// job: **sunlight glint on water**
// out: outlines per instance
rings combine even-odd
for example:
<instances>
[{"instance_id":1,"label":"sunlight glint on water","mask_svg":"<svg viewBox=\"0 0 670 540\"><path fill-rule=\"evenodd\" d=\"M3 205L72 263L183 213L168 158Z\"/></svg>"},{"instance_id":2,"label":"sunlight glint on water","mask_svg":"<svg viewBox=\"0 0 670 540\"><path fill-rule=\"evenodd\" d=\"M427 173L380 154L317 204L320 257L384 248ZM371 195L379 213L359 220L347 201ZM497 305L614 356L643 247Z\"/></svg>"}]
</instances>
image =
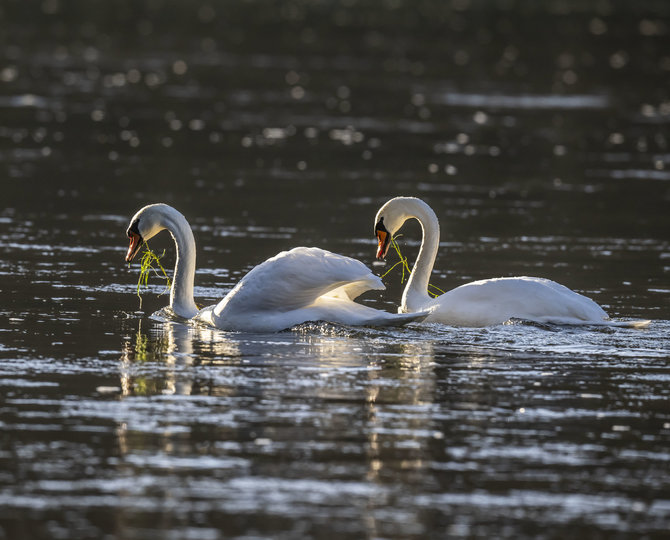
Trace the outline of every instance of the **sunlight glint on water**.
<instances>
[{"instance_id":1,"label":"sunlight glint on water","mask_svg":"<svg viewBox=\"0 0 670 540\"><path fill-rule=\"evenodd\" d=\"M0 430L0 540L51 538L428 538L662 537L670 527L668 459L670 350L668 147L667 12L659 3L643 2L630 7L583 2L577 12L562 4L486 6L471 2L281 4L259 1L224 5L183 2L108 7L79 2L3 5L8 40L0 47ZM123 264L128 220L144 203L169 202L189 217L198 243L197 302L213 304L258 262L295 245L314 245L360 259L380 275L389 267L374 263L373 217L381 203L398 194L420 196L434 208L441 221L441 244L432 280L443 289L491 276L536 275L555 280L594 299L614 318L653 318L650 329L564 328L518 322L474 330L424 324L388 330L346 328L316 321L278 334L235 334L182 325L160 317L167 300L157 280L146 290L141 311L135 294L138 266ZM403 290L398 273L385 277L388 291L363 296L364 304L395 312ZM399 239L411 261L420 246L420 228L408 222ZM173 244L166 233L151 246L174 264Z\"/></svg>"}]
</instances>

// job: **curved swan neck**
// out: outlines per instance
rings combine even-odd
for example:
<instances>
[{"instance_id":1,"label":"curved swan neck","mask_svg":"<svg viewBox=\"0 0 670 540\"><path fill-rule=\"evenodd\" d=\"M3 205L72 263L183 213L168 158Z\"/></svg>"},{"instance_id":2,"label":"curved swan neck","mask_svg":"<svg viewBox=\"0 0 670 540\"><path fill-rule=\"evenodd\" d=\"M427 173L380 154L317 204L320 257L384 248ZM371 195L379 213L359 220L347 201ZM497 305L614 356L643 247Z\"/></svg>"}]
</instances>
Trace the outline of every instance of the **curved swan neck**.
<instances>
[{"instance_id":1,"label":"curved swan neck","mask_svg":"<svg viewBox=\"0 0 670 540\"><path fill-rule=\"evenodd\" d=\"M422 243L407 284L403 293L401 311L410 312L420 310L430 299L428 292L429 281L436 257L439 245L439 221L433 210L425 203L419 199L410 198L403 200L406 219L416 218L422 227Z\"/></svg>"},{"instance_id":2,"label":"curved swan neck","mask_svg":"<svg viewBox=\"0 0 670 540\"><path fill-rule=\"evenodd\" d=\"M173 208L166 205L162 213L163 224L173 237L176 245L176 259L170 298L170 306L177 315L186 318L193 318L198 312L193 296L193 291L196 262L195 242L191 227L185 217Z\"/></svg>"}]
</instances>

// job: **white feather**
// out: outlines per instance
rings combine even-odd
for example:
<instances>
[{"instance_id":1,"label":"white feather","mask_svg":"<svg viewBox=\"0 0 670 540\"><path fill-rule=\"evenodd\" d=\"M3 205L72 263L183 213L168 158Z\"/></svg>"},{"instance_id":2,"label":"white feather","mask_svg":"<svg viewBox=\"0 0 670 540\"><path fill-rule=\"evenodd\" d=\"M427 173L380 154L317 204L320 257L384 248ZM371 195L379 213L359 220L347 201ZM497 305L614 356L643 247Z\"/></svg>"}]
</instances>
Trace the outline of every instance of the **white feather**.
<instances>
[{"instance_id":1,"label":"white feather","mask_svg":"<svg viewBox=\"0 0 670 540\"><path fill-rule=\"evenodd\" d=\"M383 223L389 234L394 235L407 219L416 218L422 226L423 234L421 248L404 291L399 312L408 313L429 310L425 322L437 322L457 326L479 327L500 324L514 318L547 323L576 325L580 324L643 327L648 325L650 321L611 321L605 311L594 301L551 280L533 277L517 277L488 279L465 284L434 298L430 298L427 289L439 245L439 222L433 210L422 200L410 197L397 197L385 203L376 215L375 223Z\"/></svg>"},{"instance_id":2,"label":"white feather","mask_svg":"<svg viewBox=\"0 0 670 540\"><path fill-rule=\"evenodd\" d=\"M324 321L349 325L397 325L423 319L427 313L395 314L374 309L352 301L366 290L384 290L383 282L359 261L317 248L300 247L280 253L255 267L217 304L198 311L193 300L193 282L195 271L195 244L190 226L184 216L167 204L155 204L144 207L131 219L131 226L135 226L141 237L146 240L164 229L168 229L174 238L178 250L170 301L170 306L176 315L227 330L246 331L279 331L307 321Z\"/></svg>"}]
</instances>

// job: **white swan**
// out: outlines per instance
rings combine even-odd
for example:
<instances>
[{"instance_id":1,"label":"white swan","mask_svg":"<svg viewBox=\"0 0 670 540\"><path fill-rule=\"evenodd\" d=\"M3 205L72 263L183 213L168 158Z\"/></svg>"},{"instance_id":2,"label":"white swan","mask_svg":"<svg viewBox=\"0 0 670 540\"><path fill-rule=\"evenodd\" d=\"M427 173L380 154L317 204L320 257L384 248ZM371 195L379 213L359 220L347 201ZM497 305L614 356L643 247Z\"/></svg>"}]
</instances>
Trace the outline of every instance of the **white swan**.
<instances>
[{"instance_id":1,"label":"white swan","mask_svg":"<svg viewBox=\"0 0 670 540\"><path fill-rule=\"evenodd\" d=\"M403 294L399 312L406 313L429 310L429 314L424 322L437 322L456 326L479 327L500 324L514 318L547 323L576 325L583 324L634 326L640 327L648 325L650 321L634 321L614 322L609 320L606 312L592 300L548 279L532 277L515 277L480 280L460 286L435 298L431 298L427 291L430 276L436 257L439 244L439 222L433 210L421 199L410 197L398 197L390 200L381 207L375 218L375 231L378 241L377 259L385 259L393 236L408 219L415 218L421 224L423 235L421 247Z\"/></svg>"},{"instance_id":2,"label":"white swan","mask_svg":"<svg viewBox=\"0 0 670 540\"><path fill-rule=\"evenodd\" d=\"M153 204L144 207L134 215L127 230L130 242L125 261L130 262L139 251L143 243L164 229L170 232L175 242L177 254L173 281L170 294L170 307L179 317L196 320L225 330L256 332L274 332L308 321L325 321L350 325L386 326L403 324L425 318L425 312L406 315L392 314L356 303L352 300L368 289L385 289L381 280L359 261L316 248L300 247L278 254L252 269L218 304L199 310L194 302L193 291L196 258L194 236L186 218L174 208L165 204Z\"/></svg>"}]
</instances>

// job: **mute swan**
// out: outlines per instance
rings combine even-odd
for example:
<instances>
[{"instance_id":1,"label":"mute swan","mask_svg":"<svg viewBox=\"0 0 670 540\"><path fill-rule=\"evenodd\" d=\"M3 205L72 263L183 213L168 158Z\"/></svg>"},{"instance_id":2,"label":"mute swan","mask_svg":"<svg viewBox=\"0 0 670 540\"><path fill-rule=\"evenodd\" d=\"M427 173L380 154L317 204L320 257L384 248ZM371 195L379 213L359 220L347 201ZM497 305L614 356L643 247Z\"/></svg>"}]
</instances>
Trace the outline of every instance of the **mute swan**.
<instances>
[{"instance_id":1,"label":"mute swan","mask_svg":"<svg viewBox=\"0 0 670 540\"><path fill-rule=\"evenodd\" d=\"M393 314L354 303L353 299L369 289L381 290L385 288L381 280L359 261L316 248L299 247L278 254L252 269L218 304L199 310L194 302L193 289L195 270L195 241L190 225L181 213L167 204L153 204L144 207L134 215L127 230L130 242L125 261L129 262L135 257L144 242L166 228L175 240L177 254L173 281L170 294L170 307L179 317L196 320L226 330L258 332L272 332L282 330L303 322L320 320L349 325L368 325L375 326L398 325L425 318L425 312L406 315Z\"/></svg>"},{"instance_id":2,"label":"mute swan","mask_svg":"<svg viewBox=\"0 0 670 540\"><path fill-rule=\"evenodd\" d=\"M592 300L548 279L532 277L513 277L481 280L465 284L434 298L428 296L427 288L439 245L439 222L433 210L421 199L410 197L398 197L390 200L381 207L375 218L375 234L378 240L377 260L386 258L392 237L408 219L415 218L421 224L423 235L421 247L403 294L399 313L430 311L424 322L437 322L456 326L479 327L500 324L512 318L548 323L576 325L582 324L599 325L635 326L640 327L648 325L649 321L614 322L609 320L606 312Z\"/></svg>"}]
</instances>

